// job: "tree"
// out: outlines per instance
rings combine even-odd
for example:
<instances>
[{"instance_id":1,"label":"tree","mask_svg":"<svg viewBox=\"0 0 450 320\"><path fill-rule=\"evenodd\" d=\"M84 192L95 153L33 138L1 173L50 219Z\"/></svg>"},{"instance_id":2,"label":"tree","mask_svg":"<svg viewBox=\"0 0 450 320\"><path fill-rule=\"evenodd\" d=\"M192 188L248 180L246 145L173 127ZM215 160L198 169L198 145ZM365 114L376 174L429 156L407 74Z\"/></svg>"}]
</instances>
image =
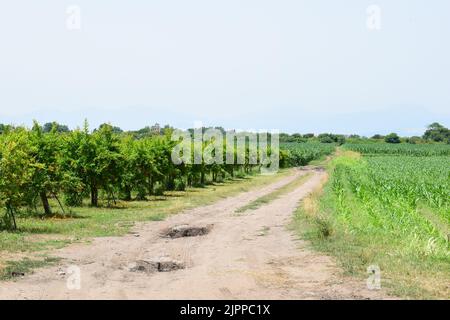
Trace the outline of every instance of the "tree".
<instances>
[{"instance_id":1,"label":"tree","mask_svg":"<svg viewBox=\"0 0 450 320\"><path fill-rule=\"evenodd\" d=\"M102 167L98 160L99 156L99 150L93 135L89 133L88 123L85 121L83 130L75 130L68 136L64 146L64 152L63 165L69 178L70 183L67 187L69 201L73 204L81 204L81 199L77 197L77 194L83 194L90 191L91 197L91 206L98 206L98 191L101 175Z\"/></svg>"},{"instance_id":2,"label":"tree","mask_svg":"<svg viewBox=\"0 0 450 320\"><path fill-rule=\"evenodd\" d=\"M438 142L445 142L450 143L450 130L447 128L436 122L429 125L423 136L423 139Z\"/></svg>"},{"instance_id":3,"label":"tree","mask_svg":"<svg viewBox=\"0 0 450 320\"><path fill-rule=\"evenodd\" d=\"M345 137L342 135L337 135L329 133L323 133L318 135L318 138L321 143L336 143L339 145L341 145L345 143Z\"/></svg>"},{"instance_id":4,"label":"tree","mask_svg":"<svg viewBox=\"0 0 450 320\"><path fill-rule=\"evenodd\" d=\"M143 128L132 132L133 133L135 138L137 139L141 139L147 137L149 137L153 135L152 129L148 126L147 126Z\"/></svg>"},{"instance_id":5,"label":"tree","mask_svg":"<svg viewBox=\"0 0 450 320\"><path fill-rule=\"evenodd\" d=\"M346 140L344 135L333 135L336 137L334 138L336 142L338 145L342 145L344 144Z\"/></svg>"},{"instance_id":6,"label":"tree","mask_svg":"<svg viewBox=\"0 0 450 320\"><path fill-rule=\"evenodd\" d=\"M323 133L318 135L318 138L321 143L333 143L336 141L333 138L331 134Z\"/></svg>"},{"instance_id":7,"label":"tree","mask_svg":"<svg viewBox=\"0 0 450 320\"><path fill-rule=\"evenodd\" d=\"M91 179L91 204L94 206L98 206L98 189L102 189L107 193L108 201L108 205L111 200L115 201L115 187L118 186L120 180L122 165L122 156L120 153L120 141L118 135L114 131L114 127L110 125L106 124L93 133L92 138L95 151L93 154L93 161L95 168L92 172Z\"/></svg>"},{"instance_id":8,"label":"tree","mask_svg":"<svg viewBox=\"0 0 450 320\"><path fill-rule=\"evenodd\" d=\"M289 142L289 134L285 133L281 133L280 132L279 137L281 143L288 142Z\"/></svg>"},{"instance_id":9,"label":"tree","mask_svg":"<svg viewBox=\"0 0 450 320\"><path fill-rule=\"evenodd\" d=\"M0 135L2 134L6 134L15 129L14 128L12 125L10 125L0 124Z\"/></svg>"},{"instance_id":10,"label":"tree","mask_svg":"<svg viewBox=\"0 0 450 320\"><path fill-rule=\"evenodd\" d=\"M28 135L25 129L15 129L7 135L2 135L0 143L0 205L5 208L5 214L0 221L0 227L8 229L17 229L15 215L29 193L32 181L32 177L34 172L33 159L30 152L30 145L28 139Z\"/></svg>"},{"instance_id":11,"label":"tree","mask_svg":"<svg viewBox=\"0 0 450 320\"><path fill-rule=\"evenodd\" d=\"M54 128L57 132L62 133L68 132L70 131L68 127L69 126L59 124L56 122L49 122L43 125L42 131L45 133L48 133L52 131Z\"/></svg>"},{"instance_id":12,"label":"tree","mask_svg":"<svg viewBox=\"0 0 450 320\"><path fill-rule=\"evenodd\" d=\"M406 142L410 144L414 144L423 143L423 141L421 137L417 136L413 136L408 138L407 137Z\"/></svg>"},{"instance_id":13,"label":"tree","mask_svg":"<svg viewBox=\"0 0 450 320\"><path fill-rule=\"evenodd\" d=\"M112 126L106 124L102 126L92 134L89 132L87 120L83 130L75 130L67 139L64 152L65 156L64 161L64 166L68 173L69 179L72 183L69 187L69 199L76 200L72 203L79 203L81 199L77 199L75 192L82 193L90 191L91 205L95 207L99 205L99 189L105 190L108 196L108 201L115 200L115 186L118 186L120 182L122 163L122 157L120 153L120 141Z\"/></svg>"},{"instance_id":14,"label":"tree","mask_svg":"<svg viewBox=\"0 0 450 320\"><path fill-rule=\"evenodd\" d=\"M98 130L100 130L106 126L110 126L112 128L112 132L116 134L120 134L124 132L123 131L120 127L109 125L111 124L104 123L100 125L99 128L94 130L95 133Z\"/></svg>"},{"instance_id":15,"label":"tree","mask_svg":"<svg viewBox=\"0 0 450 320\"><path fill-rule=\"evenodd\" d=\"M61 140L57 134L58 127L53 124L51 131L47 133L44 132L40 125L35 121L33 127L29 135L30 137L31 151L34 161L33 165L34 169L32 181L32 187L33 193L39 195L42 204L46 215L50 215L52 214L48 199L48 195L50 194L57 198L57 194L61 188L62 182L62 171L60 167L61 145Z\"/></svg>"},{"instance_id":16,"label":"tree","mask_svg":"<svg viewBox=\"0 0 450 320\"><path fill-rule=\"evenodd\" d=\"M384 139L386 143L399 143L401 142L399 136L395 133L391 133L384 137L386 138Z\"/></svg>"},{"instance_id":17,"label":"tree","mask_svg":"<svg viewBox=\"0 0 450 320\"><path fill-rule=\"evenodd\" d=\"M84 167L84 165L86 154L82 155L86 152L87 135L89 133L78 129L65 136L62 142L63 145L63 149L61 161L61 167L64 174L64 187L65 203L70 206L81 206L84 197L88 195L88 168ZM85 127L88 125L85 122Z\"/></svg>"},{"instance_id":18,"label":"tree","mask_svg":"<svg viewBox=\"0 0 450 320\"><path fill-rule=\"evenodd\" d=\"M307 139L302 137L302 135L298 133L295 133L291 135L291 138L293 142L302 143L307 141Z\"/></svg>"},{"instance_id":19,"label":"tree","mask_svg":"<svg viewBox=\"0 0 450 320\"><path fill-rule=\"evenodd\" d=\"M284 133L280 133L279 138L281 143L286 142L292 142L301 143L306 142L307 139L302 137L302 135L298 133L295 133L291 135Z\"/></svg>"}]
</instances>

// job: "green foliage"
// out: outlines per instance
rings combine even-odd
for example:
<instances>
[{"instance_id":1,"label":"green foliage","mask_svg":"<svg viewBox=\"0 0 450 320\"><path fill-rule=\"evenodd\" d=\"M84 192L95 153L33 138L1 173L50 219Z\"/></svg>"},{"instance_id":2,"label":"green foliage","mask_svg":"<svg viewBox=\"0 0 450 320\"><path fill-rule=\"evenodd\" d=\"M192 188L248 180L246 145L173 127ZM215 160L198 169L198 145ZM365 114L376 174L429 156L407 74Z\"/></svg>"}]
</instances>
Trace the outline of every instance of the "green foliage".
<instances>
[{"instance_id":1,"label":"green foliage","mask_svg":"<svg viewBox=\"0 0 450 320\"><path fill-rule=\"evenodd\" d=\"M302 166L306 165L313 160L316 160L321 158L332 153L335 149L335 144L309 143L284 143L280 145L281 152L280 153L280 160L281 166L287 167L294 166Z\"/></svg>"},{"instance_id":2,"label":"green foliage","mask_svg":"<svg viewBox=\"0 0 450 320\"><path fill-rule=\"evenodd\" d=\"M34 161L33 166L34 168L31 188L33 193L30 199L31 205L35 206L36 196L37 194L39 196L46 215L51 215L51 209L48 202L48 194L57 197L57 193L61 190L63 182L63 175L60 166L60 157L62 154L62 144L58 134L57 127L53 126L51 131L46 134L36 121L35 122L31 131L29 132L30 154Z\"/></svg>"},{"instance_id":3,"label":"green foliage","mask_svg":"<svg viewBox=\"0 0 450 320\"><path fill-rule=\"evenodd\" d=\"M395 229L395 218L401 219L403 224L409 221L412 228L424 219L415 215L419 204L432 208L448 222L450 222L450 178L450 158L443 156L416 157L404 156L372 156L360 161L352 163L337 163L335 170L339 170L341 175L334 175L333 184L339 183L339 187L335 188L335 193L339 195L339 191L346 186L357 198L366 203L381 205L377 219L381 219L383 214L386 219L383 223L384 229L390 225Z\"/></svg>"},{"instance_id":4,"label":"green foliage","mask_svg":"<svg viewBox=\"0 0 450 320\"><path fill-rule=\"evenodd\" d=\"M17 129L6 135L2 135L0 139L0 205L4 208L5 213L0 223L0 228L16 228L16 223L15 216L18 209L25 204L25 199L29 198L31 187L36 166L36 162L31 155L28 134L24 129Z\"/></svg>"},{"instance_id":5,"label":"green foliage","mask_svg":"<svg viewBox=\"0 0 450 320\"><path fill-rule=\"evenodd\" d=\"M157 196L161 196L163 195L165 190L164 189L164 185L163 187L162 183L159 182L155 183L155 184L153 188L153 195Z\"/></svg>"},{"instance_id":6,"label":"green foliage","mask_svg":"<svg viewBox=\"0 0 450 320\"><path fill-rule=\"evenodd\" d=\"M392 143L394 144L399 143L401 142L399 136L395 133L391 133L387 135L386 135L384 139L386 143Z\"/></svg>"},{"instance_id":7,"label":"green foliage","mask_svg":"<svg viewBox=\"0 0 450 320\"><path fill-rule=\"evenodd\" d=\"M300 134L296 133L291 135L284 133L282 133L279 135L280 143L294 143L292 142L300 143L307 142L307 139L309 138L304 137Z\"/></svg>"},{"instance_id":8,"label":"green foliage","mask_svg":"<svg viewBox=\"0 0 450 320\"><path fill-rule=\"evenodd\" d=\"M438 142L444 142L448 144L450 144L450 130L447 128L436 122L430 125L429 125L423 136L423 139Z\"/></svg>"},{"instance_id":9,"label":"green foliage","mask_svg":"<svg viewBox=\"0 0 450 320\"><path fill-rule=\"evenodd\" d=\"M367 268L371 264L379 265L383 273L383 287L393 289L393 293L411 297L448 297L448 287L441 279L448 279L450 259L448 248L448 236L450 228L450 156L373 155L359 158L352 153L344 152L342 156L335 158L330 164L330 177L322 193L316 199L314 203L300 209L296 218L304 223L301 227L303 235L313 243L315 247L335 255L347 272L365 277ZM416 145L404 145L414 149Z\"/></svg>"},{"instance_id":10,"label":"green foliage","mask_svg":"<svg viewBox=\"0 0 450 320\"><path fill-rule=\"evenodd\" d=\"M54 130L59 133L63 133L68 132L70 131L68 127L69 126L58 124L60 123L54 122L50 122L43 125L42 130L44 133L48 133Z\"/></svg>"},{"instance_id":11,"label":"green foliage","mask_svg":"<svg viewBox=\"0 0 450 320\"><path fill-rule=\"evenodd\" d=\"M321 239L326 239L330 237L333 233L333 227L330 221L328 219L319 216L314 218L313 222L316 228L318 238Z\"/></svg>"},{"instance_id":12,"label":"green foliage","mask_svg":"<svg viewBox=\"0 0 450 320\"><path fill-rule=\"evenodd\" d=\"M94 130L95 131L104 129L105 127L109 127L110 130L114 133L119 134L123 133L123 130L119 127L104 123L105 124L101 124L98 129Z\"/></svg>"},{"instance_id":13,"label":"green foliage","mask_svg":"<svg viewBox=\"0 0 450 320\"><path fill-rule=\"evenodd\" d=\"M358 152L365 155L399 155L422 156L429 156L450 155L450 146L442 144L398 144L376 143L360 143L356 144L345 144L342 148L353 151Z\"/></svg>"},{"instance_id":14,"label":"green foliage","mask_svg":"<svg viewBox=\"0 0 450 320\"><path fill-rule=\"evenodd\" d=\"M136 135L123 132L118 128L105 123L91 133L86 121L83 128L70 131L62 130L58 124L54 123L41 127L36 121L31 131L24 128L8 128L0 137L0 206L5 210L0 228L11 229L16 228L15 214L20 210L25 214L37 214L42 216L38 207L43 208L44 216L53 216L56 202L65 215L65 209L59 199L61 194L66 206L82 206L85 198L90 197L90 206L116 205L118 199L130 201L134 199L144 200L153 195L161 196L166 191L178 190L183 191L188 186L204 186L209 183L223 182L226 177L244 176L260 169L261 164L253 163L247 145L243 163L226 164L184 163L176 165L171 161L172 151L177 142L171 140L172 127L166 126L162 129L155 126L148 129L154 133L158 129L159 134L143 135L136 139ZM212 141L205 141L196 147L201 153L208 148ZM237 160L237 150L234 146L232 150L224 150L224 155L229 151ZM281 154L287 164L288 152ZM193 149L189 158L193 159Z\"/></svg>"},{"instance_id":15,"label":"green foliage","mask_svg":"<svg viewBox=\"0 0 450 320\"><path fill-rule=\"evenodd\" d=\"M418 144L426 142L420 137L416 136L411 136L413 137L406 138L405 142L407 143L414 144Z\"/></svg>"},{"instance_id":16,"label":"green foliage","mask_svg":"<svg viewBox=\"0 0 450 320\"><path fill-rule=\"evenodd\" d=\"M186 190L186 186L185 182L181 179L175 179L175 186L174 190L177 191L184 191Z\"/></svg>"},{"instance_id":17,"label":"green foliage","mask_svg":"<svg viewBox=\"0 0 450 320\"><path fill-rule=\"evenodd\" d=\"M339 135L328 133L323 133L318 135L318 140L322 143L336 143L337 145L341 145L345 143L345 138L343 135Z\"/></svg>"}]
</instances>

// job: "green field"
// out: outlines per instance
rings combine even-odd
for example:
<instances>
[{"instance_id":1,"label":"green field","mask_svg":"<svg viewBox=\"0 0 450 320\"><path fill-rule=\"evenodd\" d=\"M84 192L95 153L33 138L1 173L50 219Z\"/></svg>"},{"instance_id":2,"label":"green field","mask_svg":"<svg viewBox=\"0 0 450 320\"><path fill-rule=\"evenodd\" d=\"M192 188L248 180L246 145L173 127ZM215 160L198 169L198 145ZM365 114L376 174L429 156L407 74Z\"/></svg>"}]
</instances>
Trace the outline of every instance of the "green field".
<instances>
[{"instance_id":1,"label":"green field","mask_svg":"<svg viewBox=\"0 0 450 320\"><path fill-rule=\"evenodd\" d=\"M359 144L345 144L343 149L354 151L362 154L369 155L375 154L374 155L380 154L387 155L387 154L394 155L427 156L436 156L443 155L450 156L450 145L442 144L416 144L418 145L404 143L400 144L372 143L363 143Z\"/></svg>"},{"instance_id":2,"label":"green field","mask_svg":"<svg viewBox=\"0 0 450 320\"><path fill-rule=\"evenodd\" d=\"M283 143L279 146L282 152L281 160L283 160L283 153L285 156L285 166L301 166L306 165L312 161L320 159L324 157L333 153L336 147L335 144L325 143L306 142L304 143Z\"/></svg>"},{"instance_id":3,"label":"green field","mask_svg":"<svg viewBox=\"0 0 450 320\"><path fill-rule=\"evenodd\" d=\"M406 297L449 297L448 281L450 277L450 259L448 239L450 232L450 156L440 155L447 154L450 147L445 145L429 145L425 146L375 144L344 146L344 149L358 150L369 155L361 157L358 153L348 151L343 153L329 164L330 177L322 193L314 194L300 207L296 216L295 224L299 233L311 240L316 247L336 256L347 272L361 275L366 274L366 268L370 265L378 265L382 271L384 285L391 289L392 293Z\"/></svg>"}]
</instances>

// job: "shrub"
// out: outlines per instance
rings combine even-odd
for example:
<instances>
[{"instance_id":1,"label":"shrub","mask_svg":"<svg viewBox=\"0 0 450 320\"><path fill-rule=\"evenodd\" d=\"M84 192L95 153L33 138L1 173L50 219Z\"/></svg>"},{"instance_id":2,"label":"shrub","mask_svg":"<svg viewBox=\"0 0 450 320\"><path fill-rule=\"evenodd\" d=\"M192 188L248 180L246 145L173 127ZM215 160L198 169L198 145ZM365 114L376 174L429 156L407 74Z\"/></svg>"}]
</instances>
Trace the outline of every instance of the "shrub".
<instances>
[{"instance_id":1,"label":"shrub","mask_svg":"<svg viewBox=\"0 0 450 320\"><path fill-rule=\"evenodd\" d=\"M64 194L64 203L68 206L74 207L81 206L82 204L84 195L83 194L76 191L69 191Z\"/></svg>"},{"instance_id":2,"label":"shrub","mask_svg":"<svg viewBox=\"0 0 450 320\"><path fill-rule=\"evenodd\" d=\"M332 235L333 231L333 228L330 222L326 219L322 217L316 217L314 220L314 224L316 225L318 237L322 239L325 239Z\"/></svg>"},{"instance_id":3,"label":"shrub","mask_svg":"<svg viewBox=\"0 0 450 320\"><path fill-rule=\"evenodd\" d=\"M186 186L185 182L181 179L176 179L175 182L175 191L184 191L186 190Z\"/></svg>"},{"instance_id":4,"label":"shrub","mask_svg":"<svg viewBox=\"0 0 450 320\"><path fill-rule=\"evenodd\" d=\"M388 143L399 143L401 142L399 136L395 133L391 133L385 137L385 142Z\"/></svg>"},{"instance_id":5,"label":"shrub","mask_svg":"<svg viewBox=\"0 0 450 320\"><path fill-rule=\"evenodd\" d=\"M156 183L155 184L153 188L153 194L156 196L162 196L164 193L164 188L162 183L158 182Z\"/></svg>"}]
</instances>

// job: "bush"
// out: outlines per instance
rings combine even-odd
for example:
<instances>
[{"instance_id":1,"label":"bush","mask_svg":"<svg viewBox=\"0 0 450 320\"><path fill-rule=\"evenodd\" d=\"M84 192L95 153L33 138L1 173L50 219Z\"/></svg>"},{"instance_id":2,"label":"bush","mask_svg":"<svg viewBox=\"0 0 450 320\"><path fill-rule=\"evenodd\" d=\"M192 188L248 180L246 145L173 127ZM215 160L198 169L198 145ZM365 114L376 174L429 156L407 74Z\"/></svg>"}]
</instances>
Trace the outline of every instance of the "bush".
<instances>
[{"instance_id":1,"label":"bush","mask_svg":"<svg viewBox=\"0 0 450 320\"><path fill-rule=\"evenodd\" d=\"M177 191L185 191L186 189L186 183L181 179L176 179L175 182L175 186L174 190Z\"/></svg>"},{"instance_id":2,"label":"bush","mask_svg":"<svg viewBox=\"0 0 450 320\"><path fill-rule=\"evenodd\" d=\"M67 206L74 207L78 207L82 205L84 196L86 196L84 194L76 191L72 191L74 192L66 192L64 195L64 202Z\"/></svg>"},{"instance_id":3,"label":"bush","mask_svg":"<svg viewBox=\"0 0 450 320\"><path fill-rule=\"evenodd\" d=\"M392 133L388 135L385 138L385 142L388 143L399 143L401 142L399 137L396 133Z\"/></svg>"},{"instance_id":4,"label":"bush","mask_svg":"<svg viewBox=\"0 0 450 320\"><path fill-rule=\"evenodd\" d=\"M438 123L434 123L429 125L428 128L424 134L423 137L425 140L429 140L437 142L444 142L449 143L450 141L450 130L442 125Z\"/></svg>"},{"instance_id":5,"label":"bush","mask_svg":"<svg viewBox=\"0 0 450 320\"><path fill-rule=\"evenodd\" d=\"M345 138L343 135L339 135L327 133L323 133L318 135L318 138L321 143L336 143L339 145L341 145L345 143Z\"/></svg>"},{"instance_id":6,"label":"bush","mask_svg":"<svg viewBox=\"0 0 450 320\"><path fill-rule=\"evenodd\" d=\"M332 235L333 233L333 228L330 222L326 219L322 217L316 217L314 220L315 225L317 229L317 234L320 239L326 239Z\"/></svg>"}]
</instances>

